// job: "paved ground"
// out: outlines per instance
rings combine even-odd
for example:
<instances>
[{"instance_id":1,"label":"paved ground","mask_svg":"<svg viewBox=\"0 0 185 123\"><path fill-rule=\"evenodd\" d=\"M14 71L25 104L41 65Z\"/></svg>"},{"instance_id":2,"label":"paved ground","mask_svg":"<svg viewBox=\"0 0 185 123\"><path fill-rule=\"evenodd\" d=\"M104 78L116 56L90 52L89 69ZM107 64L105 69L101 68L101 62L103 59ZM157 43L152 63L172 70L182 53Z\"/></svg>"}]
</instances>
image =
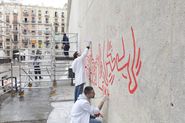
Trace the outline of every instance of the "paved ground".
<instances>
[{"instance_id":1,"label":"paved ground","mask_svg":"<svg viewBox=\"0 0 185 123\"><path fill-rule=\"evenodd\" d=\"M70 86L70 81L66 81L62 82L58 82L56 88L56 92L50 95L51 89L29 89L25 90L25 94L23 98L21 98L17 95L13 97L9 96L10 97L5 97L1 100L0 111L0 123L51 123L67 123L69 119L69 113L73 104L73 86Z\"/></svg>"},{"instance_id":2,"label":"paved ground","mask_svg":"<svg viewBox=\"0 0 185 123\"><path fill-rule=\"evenodd\" d=\"M50 114L48 118L47 123L70 123L70 111L72 107L73 103L73 101L67 101L63 102L58 102L50 104L54 107L52 108L54 108Z\"/></svg>"}]
</instances>

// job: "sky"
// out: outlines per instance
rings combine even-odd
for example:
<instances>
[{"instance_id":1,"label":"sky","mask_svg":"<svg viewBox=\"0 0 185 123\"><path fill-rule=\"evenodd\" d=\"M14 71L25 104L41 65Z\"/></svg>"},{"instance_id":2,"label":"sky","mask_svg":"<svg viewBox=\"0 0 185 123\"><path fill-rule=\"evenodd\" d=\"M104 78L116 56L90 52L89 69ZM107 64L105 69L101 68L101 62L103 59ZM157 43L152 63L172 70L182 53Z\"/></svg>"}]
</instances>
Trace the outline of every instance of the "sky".
<instances>
[{"instance_id":1,"label":"sky","mask_svg":"<svg viewBox=\"0 0 185 123\"><path fill-rule=\"evenodd\" d=\"M46 6L50 6L59 8L63 8L64 4L67 3L68 0L0 0L0 1L9 2L13 2L17 1L27 5L35 5Z\"/></svg>"}]
</instances>

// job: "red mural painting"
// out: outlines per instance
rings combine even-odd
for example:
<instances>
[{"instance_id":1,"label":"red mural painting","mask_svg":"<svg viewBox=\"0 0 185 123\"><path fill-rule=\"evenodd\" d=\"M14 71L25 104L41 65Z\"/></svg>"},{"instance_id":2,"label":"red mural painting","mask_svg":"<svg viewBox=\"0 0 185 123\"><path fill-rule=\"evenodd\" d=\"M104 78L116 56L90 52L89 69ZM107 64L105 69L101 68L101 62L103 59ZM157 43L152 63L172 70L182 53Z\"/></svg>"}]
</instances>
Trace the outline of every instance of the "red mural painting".
<instances>
[{"instance_id":1,"label":"red mural painting","mask_svg":"<svg viewBox=\"0 0 185 123\"><path fill-rule=\"evenodd\" d=\"M116 78L119 74L117 73L120 73L122 79L127 80L128 82L128 90L130 94L134 94L136 91L138 87L138 82L137 78L139 74L142 64L140 56L140 48L137 48L136 43L134 32L132 27L131 26L132 39L133 49L133 53L127 53L125 47L125 43L123 35L122 38L122 42L121 40L122 46L122 52L116 52L115 48L113 48L112 43L111 41L107 41L105 46L105 41L102 48L100 44L99 44L98 48L98 52L94 59L93 57L92 50L90 51L86 60L86 73L88 77L89 75L89 80L92 84L97 86L105 95L109 95L110 94L109 90L109 86L114 84L115 77Z\"/></svg>"}]
</instances>

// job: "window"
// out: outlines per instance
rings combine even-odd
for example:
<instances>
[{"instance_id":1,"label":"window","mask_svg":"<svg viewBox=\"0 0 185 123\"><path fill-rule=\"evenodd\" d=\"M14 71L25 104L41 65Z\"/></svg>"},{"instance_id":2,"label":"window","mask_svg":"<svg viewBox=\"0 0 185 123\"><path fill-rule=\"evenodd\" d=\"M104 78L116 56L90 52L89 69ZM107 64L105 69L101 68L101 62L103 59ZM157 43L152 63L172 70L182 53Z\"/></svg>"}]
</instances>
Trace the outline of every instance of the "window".
<instances>
[{"instance_id":1,"label":"window","mask_svg":"<svg viewBox=\"0 0 185 123\"><path fill-rule=\"evenodd\" d=\"M49 19L47 18L45 19L46 23L49 23Z\"/></svg>"},{"instance_id":2,"label":"window","mask_svg":"<svg viewBox=\"0 0 185 123\"><path fill-rule=\"evenodd\" d=\"M26 18L24 18L24 22L27 23L28 21L28 19Z\"/></svg>"},{"instance_id":3,"label":"window","mask_svg":"<svg viewBox=\"0 0 185 123\"><path fill-rule=\"evenodd\" d=\"M12 48L17 49L18 49L18 46L15 46Z\"/></svg>"},{"instance_id":4,"label":"window","mask_svg":"<svg viewBox=\"0 0 185 123\"><path fill-rule=\"evenodd\" d=\"M62 34L64 31L64 27L62 27Z\"/></svg>"},{"instance_id":5,"label":"window","mask_svg":"<svg viewBox=\"0 0 185 123\"><path fill-rule=\"evenodd\" d=\"M50 45L49 40L46 40L45 42L46 48L49 48Z\"/></svg>"},{"instance_id":6,"label":"window","mask_svg":"<svg viewBox=\"0 0 185 123\"><path fill-rule=\"evenodd\" d=\"M3 48L3 45L1 41L0 44L0 48Z\"/></svg>"},{"instance_id":7,"label":"window","mask_svg":"<svg viewBox=\"0 0 185 123\"><path fill-rule=\"evenodd\" d=\"M9 23L10 22L9 17L7 14L6 18L6 22Z\"/></svg>"},{"instance_id":8,"label":"window","mask_svg":"<svg viewBox=\"0 0 185 123\"><path fill-rule=\"evenodd\" d=\"M37 31L33 30L31 31L32 35L35 35L37 33L35 32Z\"/></svg>"},{"instance_id":9,"label":"window","mask_svg":"<svg viewBox=\"0 0 185 123\"><path fill-rule=\"evenodd\" d=\"M38 16L41 16L41 10L38 10Z\"/></svg>"},{"instance_id":10,"label":"window","mask_svg":"<svg viewBox=\"0 0 185 123\"><path fill-rule=\"evenodd\" d=\"M46 28L45 33L47 35L49 35L50 34L49 29L50 28Z\"/></svg>"},{"instance_id":11,"label":"window","mask_svg":"<svg viewBox=\"0 0 185 123\"><path fill-rule=\"evenodd\" d=\"M25 28L23 31L23 34L27 34L27 30Z\"/></svg>"},{"instance_id":12,"label":"window","mask_svg":"<svg viewBox=\"0 0 185 123\"><path fill-rule=\"evenodd\" d=\"M38 33L38 35L42 35L42 30L39 30Z\"/></svg>"},{"instance_id":13,"label":"window","mask_svg":"<svg viewBox=\"0 0 185 123\"><path fill-rule=\"evenodd\" d=\"M38 18L38 23L42 23L41 17Z\"/></svg>"},{"instance_id":14,"label":"window","mask_svg":"<svg viewBox=\"0 0 185 123\"><path fill-rule=\"evenodd\" d=\"M8 49L10 49L10 46L5 47Z\"/></svg>"},{"instance_id":15,"label":"window","mask_svg":"<svg viewBox=\"0 0 185 123\"><path fill-rule=\"evenodd\" d=\"M18 40L18 36L16 35L14 35L14 41L17 42Z\"/></svg>"},{"instance_id":16,"label":"window","mask_svg":"<svg viewBox=\"0 0 185 123\"><path fill-rule=\"evenodd\" d=\"M17 31L18 30L17 26L13 25L13 31Z\"/></svg>"},{"instance_id":17,"label":"window","mask_svg":"<svg viewBox=\"0 0 185 123\"><path fill-rule=\"evenodd\" d=\"M26 10L24 10L23 13L24 16L28 16L28 11Z\"/></svg>"},{"instance_id":18,"label":"window","mask_svg":"<svg viewBox=\"0 0 185 123\"><path fill-rule=\"evenodd\" d=\"M14 18L13 22L16 23L17 23L17 15L13 15L15 16L12 18Z\"/></svg>"},{"instance_id":19,"label":"window","mask_svg":"<svg viewBox=\"0 0 185 123\"><path fill-rule=\"evenodd\" d=\"M35 48L35 44L32 43L32 48Z\"/></svg>"},{"instance_id":20,"label":"window","mask_svg":"<svg viewBox=\"0 0 185 123\"><path fill-rule=\"evenodd\" d=\"M56 12L55 12L55 16L56 18L58 13Z\"/></svg>"},{"instance_id":21,"label":"window","mask_svg":"<svg viewBox=\"0 0 185 123\"><path fill-rule=\"evenodd\" d=\"M7 41L9 44L10 40L11 39L6 39L6 43Z\"/></svg>"},{"instance_id":22,"label":"window","mask_svg":"<svg viewBox=\"0 0 185 123\"><path fill-rule=\"evenodd\" d=\"M61 16L62 16L63 19L64 17L64 13L63 11Z\"/></svg>"},{"instance_id":23,"label":"window","mask_svg":"<svg viewBox=\"0 0 185 123\"><path fill-rule=\"evenodd\" d=\"M58 32L58 27L55 26L55 32Z\"/></svg>"},{"instance_id":24,"label":"window","mask_svg":"<svg viewBox=\"0 0 185 123\"><path fill-rule=\"evenodd\" d=\"M43 47L42 46L42 40L39 40L38 43L39 48Z\"/></svg>"},{"instance_id":25,"label":"window","mask_svg":"<svg viewBox=\"0 0 185 123\"><path fill-rule=\"evenodd\" d=\"M7 51L7 56L10 56L10 51Z\"/></svg>"},{"instance_id":26,"label":"window","mask_svg":"<svg viewBox=\"0 0 185 123\"><path fill-rule=\"evenodd\" d=\"M32 23L35 23L35 17L32 17Z\"/></svg>"}]
</instances>

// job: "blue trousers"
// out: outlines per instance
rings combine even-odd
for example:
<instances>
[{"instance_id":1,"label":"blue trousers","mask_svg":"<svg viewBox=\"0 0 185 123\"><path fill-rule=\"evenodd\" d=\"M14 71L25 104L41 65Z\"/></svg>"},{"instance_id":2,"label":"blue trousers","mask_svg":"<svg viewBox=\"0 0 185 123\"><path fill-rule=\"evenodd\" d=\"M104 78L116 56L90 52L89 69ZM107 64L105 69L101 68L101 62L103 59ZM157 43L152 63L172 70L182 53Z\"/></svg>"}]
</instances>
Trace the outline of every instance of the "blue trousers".
<instances>
[{"instance_id":1,"label":"blue trousers","mask_svg":"<svg viewBox=\"0 0 185 123\"><path fill-rule=\"evenodd\" d=\"M90 119L90 123L101 123L101 121L96 119Z\"/></svg>"},{"instance_id":2,"label":"blue trousers","mask_svg":"<svg viewBox=\"0 0 185 123\"><path fill-rule=\"evenodd\" d=\"M75 97L74 102L76 102L76 100L77 100L79 95L83 93L83 91L84 83L81 84L77 86L75 86Z\"/></svg>"}]
</instances>

